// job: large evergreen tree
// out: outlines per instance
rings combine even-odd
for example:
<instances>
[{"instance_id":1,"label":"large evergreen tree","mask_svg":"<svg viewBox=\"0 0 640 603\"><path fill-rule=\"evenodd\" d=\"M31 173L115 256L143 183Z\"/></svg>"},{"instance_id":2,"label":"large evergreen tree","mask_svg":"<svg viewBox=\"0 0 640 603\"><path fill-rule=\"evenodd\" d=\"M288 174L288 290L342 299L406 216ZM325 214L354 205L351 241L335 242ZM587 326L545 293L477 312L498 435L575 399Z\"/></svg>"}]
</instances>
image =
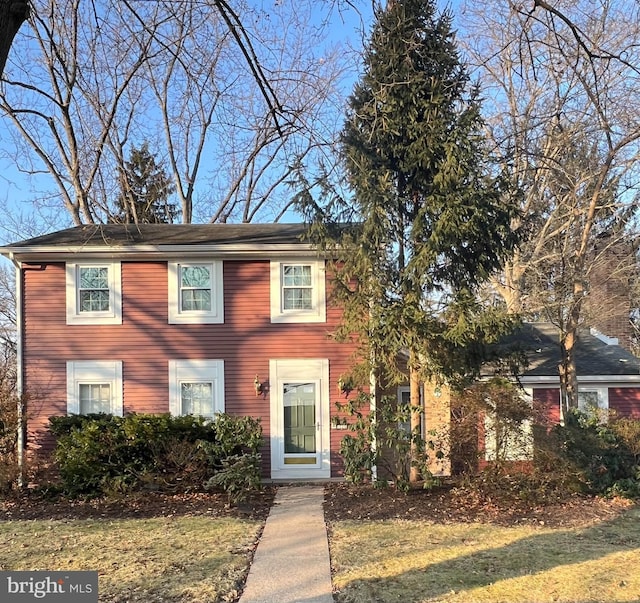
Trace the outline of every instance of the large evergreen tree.
<instances>
[{"instance_id":1,"label":"large evergreen tree","mask_svg":"<svg viewBox=\"0 0 640 603\"><path fill-rule=\"evenodd\" d=\"M139 148L133 148L120 174L120 185L121 191L116 203L119 213L111 221L119 223L173 223L180 213L175 203L170 202L170 197L175 191L175 187L161 165L157 162L155 157L150 151L146 142Z\"/></svg>"},{"instance_id":2,"label":"large evergreen tree","mask_svg":"<svg viewBox=\"0 0 640 603\"><path fill-rule=\"evenodd\" d=\"M434 0L390 0L385 8L378 7L370 41L364 55L364 71L351 96L342 141L347 180L354 196L349 203L360 225L349 242L343 237L342 246L350 246L338 271L336 293L345 307L344 334L358 336L378 375L388 384L397 378L396 358L408 350L413 430L419 429L419 380L444 377L453 382L475 374L482 359L483 344L505 324L496 311L483 309L474 298L476 287L498 268L516 244L519 235L510 228L518 210L503 187L505 180L492 172L483 138L478 95L457 52L450 13L437 14ZM326 223L328 209L321 212Z\"/></svg>"}]
</instances>

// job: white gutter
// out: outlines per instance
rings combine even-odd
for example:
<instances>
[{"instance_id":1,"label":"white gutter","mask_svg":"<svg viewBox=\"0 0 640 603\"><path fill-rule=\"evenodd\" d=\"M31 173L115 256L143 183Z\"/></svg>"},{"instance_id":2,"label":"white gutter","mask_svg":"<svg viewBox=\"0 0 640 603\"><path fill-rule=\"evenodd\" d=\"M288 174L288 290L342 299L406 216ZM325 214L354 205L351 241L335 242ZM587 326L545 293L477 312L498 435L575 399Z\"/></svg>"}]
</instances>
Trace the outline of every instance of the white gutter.
<instances>
[{"instance_id":1,"label":"white gutter","mask_svg":"<svg viewBox=\"0 0 640 603\"><path fill-rule=\"evenodd\" d=\"M14 246L0 247L0 253L8 257L15 256L34 258L36 262L47 256L59 257L81 255L111 256L116 255L135 255L154 256L193 255L248 256L252 255L259 256L266 254L299 254L303 253L318 254L317 248L310 244L267 244L211 243L207 244L193 243L194 244L166 245L136 244L132 245L82 245L60 246L56 245L36 246Z\"/></svg>"}]
</instances>

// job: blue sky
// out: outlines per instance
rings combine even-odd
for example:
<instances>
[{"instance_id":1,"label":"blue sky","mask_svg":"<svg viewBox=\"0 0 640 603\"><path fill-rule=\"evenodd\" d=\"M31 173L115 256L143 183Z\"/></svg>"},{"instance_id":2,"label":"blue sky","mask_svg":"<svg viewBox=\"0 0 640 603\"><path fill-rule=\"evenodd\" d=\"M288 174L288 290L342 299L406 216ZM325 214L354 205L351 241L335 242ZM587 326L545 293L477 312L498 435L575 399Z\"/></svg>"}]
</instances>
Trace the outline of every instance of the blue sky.
<instances>
[{"instance_id":1,"label":"blue sky","mask_svg":"<svg viewBox=\"0 0 640 603\"><path fill-rule=\"evenodd\" d=\"M33 201L47 189L52 189L49 176L28 177L18 171L15 161L10 157L12 146L9 118L3 115L0 119L0 153L9 156L0 158L0 224L0 240L5 242L39 233L33 231L39 229L43 232L51 229L52 225L47 223L47 218L39 216ZM364 26L365 36L370 30L372 15L371 1L363 0L357 3L360 10L360 16L351 9L333 10L331 24L332 37L336 42L347 43L354 48L360 48L362 43L361 31ZM441 9L448 5L455 11L460 1L439 4ZM58 214L64 227L64 221L70 221L65 211L61 210ZM269 5L267 1L260 3L264 6ZM6 209L10 210L11 217L7 215ZM18 32L18 37L25 32Z\"/></svg>"}]
</instances>

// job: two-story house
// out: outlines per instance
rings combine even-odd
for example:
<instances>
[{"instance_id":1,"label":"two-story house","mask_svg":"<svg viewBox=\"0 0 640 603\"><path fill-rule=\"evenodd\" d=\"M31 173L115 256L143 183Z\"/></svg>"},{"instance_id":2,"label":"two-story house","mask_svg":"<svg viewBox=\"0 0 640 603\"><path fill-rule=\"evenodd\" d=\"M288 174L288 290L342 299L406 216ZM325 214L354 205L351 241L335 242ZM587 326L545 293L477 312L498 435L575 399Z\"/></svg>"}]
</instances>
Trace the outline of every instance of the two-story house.
<instances>
[{"instance_id":1,"label":"two-story house","mask_svg":"<svg viewBox=\"0 0 640 603\"><path fill-rule=\"evenodd\" d=\"M218 412L261 417L266 444L263 453L263 476L275 479L324 479L341 474L339 443L345 432L331 428L338 382L351 364L353 349L330 338L340 319L340 311L327 304L328 280L324 261L302 237L306 228L300 224L255 224L159 225L84 225L8 245L0 249L17 267L19 359L20 387L28 396L26 449L48 451L53 444L47 429L49 416L71 413L148 413L197 414L212 417Z\"/></svg>"}]
</instances>

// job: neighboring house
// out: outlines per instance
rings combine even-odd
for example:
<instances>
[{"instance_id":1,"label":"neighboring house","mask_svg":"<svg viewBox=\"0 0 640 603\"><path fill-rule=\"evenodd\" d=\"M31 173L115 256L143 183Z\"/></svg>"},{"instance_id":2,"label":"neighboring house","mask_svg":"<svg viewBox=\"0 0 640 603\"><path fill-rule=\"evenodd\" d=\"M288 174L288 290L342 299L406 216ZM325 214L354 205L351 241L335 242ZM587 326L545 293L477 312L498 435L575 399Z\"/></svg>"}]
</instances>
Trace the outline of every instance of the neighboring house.
<instances>
[{"instance_id":1,"label":"neighboring house","mask_svg":"<svg viewBox=\"0 0 640 603\"><path fill-rule=\"evenodd\" d=\"M605 418L612 410L614 416L640 419L640 360L619 344L617 339L607 337L593 329L583 329L579 331L575 352L575 361L578 379L578 402L580 410L591 411L597 409ZM549 323L525 323L508 341L522 351L526 359L526 367L518 377L525 395L548 423L559 423L562 419L560 401L560 384L558 368L561 358L557 328ZM531 438L516 437L507 460L523 460L531 457L533 443ZM490 419L485 422L484 439L485 460L493 460L495 456L495 439ZM531 426L525 425L525 432Z\"/></svg>"},{"instance_id":2,"label":"neighboring house","mask_svg":"<svg viewBox=\"0 0 640 603\"><path fill-rule=\"evenodd\" d=\"M302 237L306 228L300 224L255 224L161 225L84 225L8 245L0 249L17 267L20 388L29 395L27 449L49 451L53 444L47 429L49 416L91 412L198 414L211 417L220 412L261 418L267 444L263 451L263 474L274 479L324 479L342 474L339 444L345 432L332 428L339 377L349 371L353 350L349 345L336 343L330 336L340 321L340 310L327 305L328 281L324 261Z\"/></svg>"}]
</instances>

